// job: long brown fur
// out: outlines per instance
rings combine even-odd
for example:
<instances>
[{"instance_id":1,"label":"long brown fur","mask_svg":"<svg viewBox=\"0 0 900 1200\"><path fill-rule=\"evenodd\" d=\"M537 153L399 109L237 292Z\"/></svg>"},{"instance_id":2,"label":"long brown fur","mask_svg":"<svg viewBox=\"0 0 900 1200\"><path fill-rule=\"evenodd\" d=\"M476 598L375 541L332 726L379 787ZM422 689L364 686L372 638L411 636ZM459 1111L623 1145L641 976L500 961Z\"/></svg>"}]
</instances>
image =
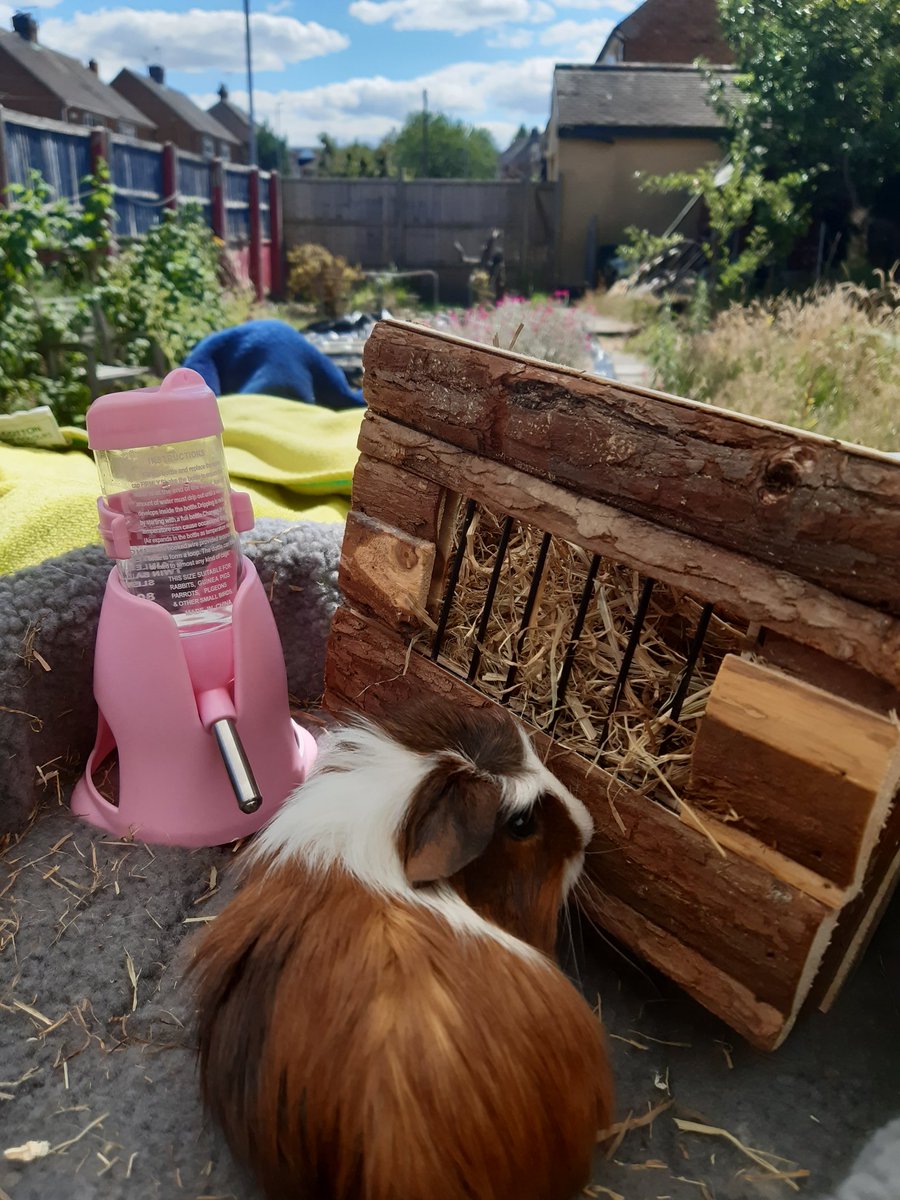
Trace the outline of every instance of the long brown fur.
<instances>
[{"instance_id":1,"label":"long brown fur","mask_svg":"<svg viewBox=\"0 0 900 1200\"><path fill-rule=\"evenodd\" d=\"M549 963L529 961L491 939L459 934L429 911L372 894L337 868L326 874L293 864L255 873L205 935L193 966L198 986L201 1072L205 1099L237 1156L252 1166L269 1200L569 1200L588 1181L596 1131L612 1123L612 1086L601 1027L574 987Z\"/></svg>"}]
</instances>

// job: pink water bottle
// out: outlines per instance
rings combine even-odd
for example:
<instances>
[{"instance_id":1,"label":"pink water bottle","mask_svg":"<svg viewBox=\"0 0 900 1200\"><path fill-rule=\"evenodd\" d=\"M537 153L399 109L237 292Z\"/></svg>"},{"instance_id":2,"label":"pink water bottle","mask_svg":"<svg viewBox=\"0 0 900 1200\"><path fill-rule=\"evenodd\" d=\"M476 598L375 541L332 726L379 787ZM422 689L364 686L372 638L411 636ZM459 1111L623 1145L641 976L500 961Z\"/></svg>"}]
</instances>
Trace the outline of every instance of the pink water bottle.
<instances>
[{"instance_id":1,"label":"pink water bottle","mask_svg":"<svg viewBox=\"0 0 900 1200\"><path fill-rule=\"evenodd\" d=\"M222 444L222 424L215 396L198 373L183 368L171 372L160 387L98 397L87 413L87 431L101 480L100 531L108 554L117 561L107 585L95 652L94 692L101 710L95 754L73 798L73 809L90 821L120 830L124 820L136 817L144 839L193 845L217 843L254 831L247 817L267 818L303 777L316 749L313 740L290 720L283 657L271 610L252 564L241 555L239 533L254 526L249 496L231 489ZM114 804L99 795L94 780L99 755L116 749L120 792ZM244 823L236 823L222 808L223 779L229 784Z\"/></svg>"}]
</instances>

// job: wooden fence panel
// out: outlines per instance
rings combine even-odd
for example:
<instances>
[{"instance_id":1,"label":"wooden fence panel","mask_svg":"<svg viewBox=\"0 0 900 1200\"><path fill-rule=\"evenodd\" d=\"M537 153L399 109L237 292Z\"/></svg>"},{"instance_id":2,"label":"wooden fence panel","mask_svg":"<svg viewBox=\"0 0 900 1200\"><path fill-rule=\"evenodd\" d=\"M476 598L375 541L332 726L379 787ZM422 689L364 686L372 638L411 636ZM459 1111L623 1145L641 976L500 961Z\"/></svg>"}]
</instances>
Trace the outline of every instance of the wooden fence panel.
<instances>
[{"instance_id":1,"label":"wooden fence panel","mask_svg":"<svg viewBox=\"0 0 900 1200\"><path fill-rule=\"evenodd\" d=\"M491 227L503 230L508 283L515 290L552 288L556 233L554 196L556 184L497 181L368 179L364 180L292 179L284 181L284 222L286 247L314 241L364 269L438 270L441 280L441 294L464 291L470 268L462 265L456 243L460 242L468 256L477 256Z\"/></svg>"}]
</instances>

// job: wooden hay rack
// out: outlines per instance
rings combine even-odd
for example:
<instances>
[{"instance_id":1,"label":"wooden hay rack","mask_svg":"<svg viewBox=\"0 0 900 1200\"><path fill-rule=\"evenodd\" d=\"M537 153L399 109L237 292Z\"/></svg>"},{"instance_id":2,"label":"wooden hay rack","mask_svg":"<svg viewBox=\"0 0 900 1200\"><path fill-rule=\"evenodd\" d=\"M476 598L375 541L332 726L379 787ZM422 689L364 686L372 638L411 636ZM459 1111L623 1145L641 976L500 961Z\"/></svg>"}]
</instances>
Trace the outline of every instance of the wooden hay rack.
<instances>
[{"instance_id":1,"label":"wooden hay rack","mask_svg":"<svg viewBox=\"0 0 900 1200\"><path fill-rule=\"evenodd\" d=\"M365 350L365 417L341 564L342 605L335 616L326 671L326 706L376 713L422 687L472 705L508 704L527 721L554 771L591 807L597 830L581 901L591 919L674 980L753 1044L772 1050L785 1039L804 1004L829 1008L888 900L900 869L900 732L900 465L890 457L650 391L608 382L408 324L386 320L375 327Z\"/></svg>"}]
</instances>

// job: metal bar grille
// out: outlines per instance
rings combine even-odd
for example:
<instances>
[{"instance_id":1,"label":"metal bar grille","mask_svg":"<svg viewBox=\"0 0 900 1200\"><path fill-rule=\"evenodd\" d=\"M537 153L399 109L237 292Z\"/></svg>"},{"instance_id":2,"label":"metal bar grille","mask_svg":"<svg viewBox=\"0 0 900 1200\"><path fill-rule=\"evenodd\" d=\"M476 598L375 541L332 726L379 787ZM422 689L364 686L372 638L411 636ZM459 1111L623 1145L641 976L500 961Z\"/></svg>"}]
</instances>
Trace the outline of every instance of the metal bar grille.
<instances>
[{"instance_id":1,"label":"metal bar grille","mask_svg":"<svg viewBox=\"0 0 900 1200\"><path fill-rule=\"evenodd\" d=\"M447 670L580 753L617 767L617 773L645 770L649 754L658 783L660 759L665 770L685 771L689 746L704 709L710 683L724 654L737 648L746 631L670 587L524 523L468 500L460 506L429 656ZM681 719L690 699L688 721ZM637 742L639 758L630 757Z\"/></svg>"}]
</instances>

